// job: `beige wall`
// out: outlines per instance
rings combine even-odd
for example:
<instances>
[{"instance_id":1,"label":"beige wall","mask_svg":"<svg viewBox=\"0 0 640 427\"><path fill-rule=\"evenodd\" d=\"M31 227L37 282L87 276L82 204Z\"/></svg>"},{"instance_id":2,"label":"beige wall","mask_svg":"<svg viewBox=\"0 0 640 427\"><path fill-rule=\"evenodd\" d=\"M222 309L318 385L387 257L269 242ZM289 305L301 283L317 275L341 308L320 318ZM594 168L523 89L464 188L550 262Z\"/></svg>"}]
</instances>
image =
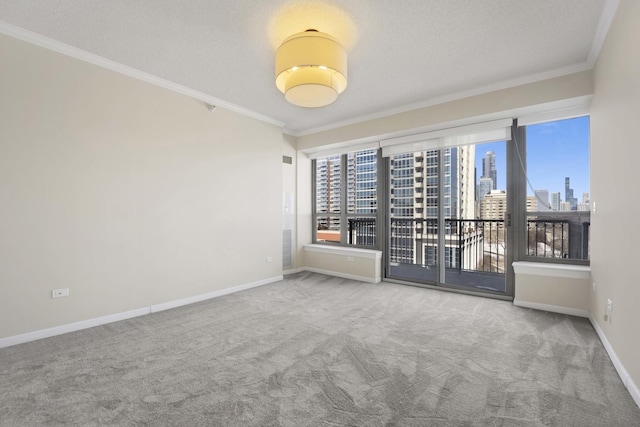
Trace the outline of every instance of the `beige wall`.
<instances>
[{"instance_id":1,"label":"beige wall","mask_svg":"<svg viewBox=\"0 0 640 427\"><path fill-rule=\"evenodd\" d=\"M471 118L495 119L492 114L508 111L517 111L528 107L591 95L593 92L591 70L483 94L410 111L304 136L298 137L298 149L305 150L330 144L387 137L413 129L423 129L428 126L448 123Z\"/></svg>"},{"instance_id":2,"label":"beige wall","mask_svg":"<svg viewBox=\"0 0 640 427\"><path fill-rule=\"evenodd\" d=\"M5 36L0 36L0 201L0 338L89 319L281 276L282 175L282 134L279 128L219 108L212 114L201 102ZM59 288L70 288L70 297L51 299L50 291Z\"/></svg>"},{"instance_id":3,"label":"beige wall","mask_svg":"<svg viewBox=\"0 0 640 427\"><path fill-rule=\"evenodd\" d=\"M638 123L640 116L640 56L638 48L640 37L640 2L636 0L622 0L596 65L594 76L594 94L591 111L591 199L597 206L591 217L591 259L592 275L597 287L591 298L591 308L592 316L601 328L636 385L640 385L640 336L638 330L640 323L640 288L637 243L640 239L640 229L637 225L640 206L639 190L640 174L638 164L640 157ZM613 300L613 311L610 321L603 320L607 298Z\"/></svg>"}]
</instances>

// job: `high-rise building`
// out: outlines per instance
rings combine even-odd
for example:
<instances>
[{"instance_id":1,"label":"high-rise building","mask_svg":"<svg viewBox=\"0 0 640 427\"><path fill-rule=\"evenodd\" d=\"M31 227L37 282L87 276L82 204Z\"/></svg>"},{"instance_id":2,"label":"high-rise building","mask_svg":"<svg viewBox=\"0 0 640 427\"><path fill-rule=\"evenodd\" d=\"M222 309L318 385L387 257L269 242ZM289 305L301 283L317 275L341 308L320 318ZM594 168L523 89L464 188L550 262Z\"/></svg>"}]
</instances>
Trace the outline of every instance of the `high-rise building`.
<instances>
[{"instance_id":1,"label":"high-rise building","mask_svg":"<svg viewBox=\"0 0 640 427\"><path fill-rule=\"evenodd\" d=\"M574 197L572 188L570 188L570 178L566 176L565 181L565 202L569 203L570 207L569 211L570 210L577 210L577 198Z\"/></svg>"},{"instance_id":2,"label":"high-rise building","mask_svg":"<svg viewBox=\"0 0 640 427\"><path fill-rule=\"evenodd\" d=\"M394 218L403 218L414 219L414 194L420 196L417 200L424 204L425 195L423 189L416 190L414 184L415 178L420 178L424 179L425 169L424 160L421 156L418 161L414 160L414 153L396 155L392 158L390 167L391 175L390 185L391 193L391 213ZM435 195L435 201L437 204L437 192Z\"/></svg>"},{"instance_id":3,"label":"high-rise building","mask_svg":"<svg viewBox=\"0 0 640 427\"><path fill-rule=\"evenodd\" d=\"M491 189L496 191L497 187L497 174L495 153L492 151L487 151L483 159L483 165L482 178L490 178L493 180Z\"/></svg>"},{"instance_id":4,"label":"high-rise building","mask_svg":"<svg viewBox=\"0 0 640 427\"><path fill-rule=\"evenodd\" d=\"M552 210L556 211L560 211L561 197L560 192L552 192L551 195L551 206Z\"/></svg>"},{"instance_id":5,"label":"high-rise building","mask_svg":"<svg viewBox=\"0 0 640 427\"><path fill-rule=\"evenodd\" d=\"M391 180L390 184L392 213L394 218L409 218L436 219L438 215L438 208L442 208L445 218L458 218L475 219L474 163L475 151L475 146L443 148L443 203L439 206L438 199L439 173L439 150L430 150L394 156L391 162Z\"/></svg>"},{"instance_id":6,"label":"high-rise building","mask_svg":"<svg viewBox=\"0 0 640 427\"><path fill-rule=\"evenodd\" d=\"M548 190L544 189L539 189L541 190L535 190L535 195L537 207L537 211L549 211L551 207L549 201L549 194Z\"/></svg>"},{"instance_id":7,"label":"high-rise building","mask_svg":"<svg viewBox=\"0 0 640 427\"><path fill-rule=\"evenodd\" d=\"M341 209L340 205L341 195L341 155L335 155L318 159L316 165L317 170L316 175L316 211L327 215L318 217L317 229L330 230L340 230L340 221L339 214ZM333 216L330 214L338 214Z\"/></svg>"},{"instance_id":8,"label":"high-rise building","mask_svg":"<svg viewBox=\"0 0 640 427\"><path fill-rule=\"evenodd\" d=\"M499 220L504 218L504 213L506 212L507 204L506 192L501 190L492 190L489 194L485 195L480 205L480 210L481 218L485 220Z\"/></svg>"},{"instance_id":9,"label":"high-rise building","mask_svg":"<svg viewBox=\"0 0 640 427\"><path fill-rule=\"evenodd\" d=\"M391 178L390 183L391 198L392 234L390 248L392 261L402 263L423 263L430 266L436 262L438 225L436 221L441 210L445 219L475 219L476 215L474 179L475 146L443 148L441 158L439 150L430 150L393 156L390 163ZM447 266L453 266L460 262L457 246L460 242L451 236L458 228L447 223L447 241L444 261ZM440 184L442 188L442 204L438 203ZM443 169L442 183L439 176L440 167ZM414 239L413 228L419 237Z\"/></svg>"},{"instance_id":10,"label":"high-rise building","mask_svg":"<svg viewBox=\"0 0 640 427\"><path fill-rule=\"evenodd\" d=\"M476 215L475 194L475 145L470 145L457 148L458 160L458 180L459 186L458 190L459 206L459 210L457 218L466 219L475 219Z\"/></svg>"},{"instance_id":11,"label":"high-rise building","mask_svg":"<svg viewBox=\"0 0 640 427\"><path fill-rule=\"evenodd\" d=\"M348 186L348 213L371 214L375 214L377 209L377 151L374 149L354 152L348 154L348 178L347 182Z\"/></svg>"},{"instance_id":12,"label":"high-rise building","mask_svg":"<svg viewBox=\"0 0 640 427\"><path fill-rule=\"evenodd\" d=\"M578 203L577 210L580 211L590 211L589 193L585 192L582 196L582 202Z\"/></svg>"},{"instance_id":13,"label":"high-rise building","mask_svg":"<svg viewBox=\"0 0 640 427\"><path fill-rule=\"evenodd\" d=\"M492 191L493 187L493 179L485 177L481 177L479 181L477 193L477 200L480 201L484 198L485 195L490 193Z\"/></svg>"}]
</instances>

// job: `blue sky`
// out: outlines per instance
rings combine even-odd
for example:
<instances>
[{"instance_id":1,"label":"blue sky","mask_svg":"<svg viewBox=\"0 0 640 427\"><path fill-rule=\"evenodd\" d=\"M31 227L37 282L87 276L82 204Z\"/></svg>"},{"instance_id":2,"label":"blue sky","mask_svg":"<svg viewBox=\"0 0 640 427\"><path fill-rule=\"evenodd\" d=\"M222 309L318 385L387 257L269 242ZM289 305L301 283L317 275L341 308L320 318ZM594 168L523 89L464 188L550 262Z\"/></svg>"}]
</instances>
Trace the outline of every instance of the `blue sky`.
<instances>
[{"instance_id":1,"label":"blue sky","mask_svg":"<svg viewBox=\"0 0 640 427\"><path fill-rule=\"evenodd\" d=\"M535 189L547 189L549 193L560 192L563 202L565 197L564 190L565 177L570 177L571 186L574 190L574 195L581 203L583 192L590 192L589 187L589 117L581 117L559 121L527 126L527 157L526 162L529 180ZM497 189L506 190L506 142L492 143L476 145L476 170L478 182L482 172L482 161L487 151L493 151L496 155L496 165L498 177ZM533 195L532 189L528 188L528 194Z\"/></svg>"}]
</instances>

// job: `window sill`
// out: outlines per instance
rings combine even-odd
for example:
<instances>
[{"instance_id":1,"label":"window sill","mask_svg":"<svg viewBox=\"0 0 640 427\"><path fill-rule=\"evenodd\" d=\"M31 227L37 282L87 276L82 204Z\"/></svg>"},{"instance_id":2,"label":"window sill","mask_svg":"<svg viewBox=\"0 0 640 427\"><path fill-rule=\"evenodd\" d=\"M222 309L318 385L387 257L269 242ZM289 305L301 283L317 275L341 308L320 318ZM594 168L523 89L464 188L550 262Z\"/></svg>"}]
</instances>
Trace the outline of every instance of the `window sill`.
<instances>
[{"instance_id":1,"label":"window sill","mask_svg":"<svg viewBox=\"0 0 640 427\"><path fill-rule=\"evenodd\" d=\"M590 266L565 264L538 263L534 262L519 261L512 264L516 274L532 275L536 276L553 277L576 279L586 280L590 278Z\"/></svg>"},{"instance_id":2,"label":"window sill","mask_svg":"<svg viewBox=\"0 0 640 427\"><path fill-rule=\"evenodd\" d=\"M308 244L304 246L305 251L347 256L356 258L375 259L382 259L382 252L377 250L364 249L351 247L314 244Z\"/></svg>"}]
</instances>

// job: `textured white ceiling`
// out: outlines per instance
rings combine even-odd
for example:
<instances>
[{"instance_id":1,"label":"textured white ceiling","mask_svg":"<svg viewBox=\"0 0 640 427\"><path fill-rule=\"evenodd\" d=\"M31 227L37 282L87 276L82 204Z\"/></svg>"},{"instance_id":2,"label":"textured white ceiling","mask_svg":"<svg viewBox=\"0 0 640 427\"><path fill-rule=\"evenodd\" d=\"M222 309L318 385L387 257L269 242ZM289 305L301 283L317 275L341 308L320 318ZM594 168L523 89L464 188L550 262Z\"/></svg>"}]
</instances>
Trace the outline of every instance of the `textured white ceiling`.
<instances>
[{"instance_id":1,"label":"textured white ceiling","mask_svg":"<svg viewBox=\"0 0 640 427\"><path fill-rule=\"evenodd\" d=\"M208 0L1 0L0 20L161 78L282 122L293 133L303 133L425 104L454 94L467 93L542 76L550 76L588 68L592 65L593 53L607 28L599 23L615 0ZM289 105L274 84L274 52L283 37L312 27L338 37L348 49L349 81L347 89L333 105L318 109L305 109Z\"/></svg>"}]
</instances>

